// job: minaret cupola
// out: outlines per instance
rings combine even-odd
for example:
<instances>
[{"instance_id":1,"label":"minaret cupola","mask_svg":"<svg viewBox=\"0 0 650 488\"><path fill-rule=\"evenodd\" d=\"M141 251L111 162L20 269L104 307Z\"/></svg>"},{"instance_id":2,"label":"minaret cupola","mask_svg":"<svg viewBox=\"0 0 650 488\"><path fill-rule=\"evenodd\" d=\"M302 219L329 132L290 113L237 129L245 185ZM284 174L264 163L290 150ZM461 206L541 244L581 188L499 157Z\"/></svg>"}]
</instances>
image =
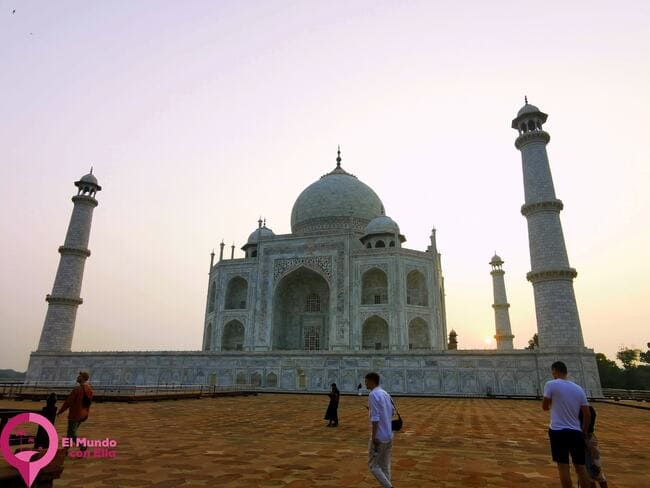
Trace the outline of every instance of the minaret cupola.
<instances>
[{"instance_id":1,"label":"minaret cupola","mask_svg":"<svg viewBox=\"0 0 650 488\"><path fill-rule=\"evenodd\" d=\"M91 166L90 172L82 177L77 181L73 184L78 188L78 195L86 195L94 198L95 194L99 191L101 191L101 187L98 183L97 178L93 174L93 169Z\"/></svg>"},{"instance_id":2,"label":"minaret cupola","mask_svg":"<svg viewBox=\"0 0 650 488\"><path fill-rule=\"evenodd\" d=\"M542 112L534 105L528 103L527 97L525 97L525 105L518 111L517 116L512 122L512 128L518 130L519 134L523 134L531 132L536 132L543 131L543 124L546 122L548 115Z\"/></svg>"}]
</instances>

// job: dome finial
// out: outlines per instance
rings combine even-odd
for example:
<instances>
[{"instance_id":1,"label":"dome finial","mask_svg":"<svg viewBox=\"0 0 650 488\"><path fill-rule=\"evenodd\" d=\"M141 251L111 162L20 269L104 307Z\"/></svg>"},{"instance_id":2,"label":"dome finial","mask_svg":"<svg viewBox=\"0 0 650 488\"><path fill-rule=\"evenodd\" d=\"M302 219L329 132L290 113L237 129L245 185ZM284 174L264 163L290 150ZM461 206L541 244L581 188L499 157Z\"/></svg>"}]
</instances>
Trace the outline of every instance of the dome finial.
<instances>
[{"instance_id":1,"label":"dome finial","mask_svg":"<svg viewBox=\"0 0 650 488\"><path fill-rule=\"evenodd\" d=\"M258 220L258 228L261 228L262 226L262 217L260 216Z\"/></svg>"},{"instance_id":2,"label":"dome finial","mask_svg":"<svg viewBox=\"0 0 650 488\"><path fill-rule=\"evenodd\" d=\"M337 157L336 159L337 163L337 167L340 167L342 159L341 158L341 153L340 146L339 144L337 151Z\"/></svg>"},{"instance_id":3,"label":"dome finial","mask_svg":"<svg viewBox=\"0 0 650 488\"><path fill-rule=\"evenodd\" d=\"M91 166L90 173L92 176L93 172L93 166Z\"/></svg>"},{"instance_id":4,"label":"dome finial","mask_svg":"<svg viewBox=\"0 0 650 488\"><path fill-rule=\"evenodd\" d=\"M528 100L526 94L524 98L525 98L525 105L529 104L528 103Z\"/></svg>"},{"instance_id":5,"label":"dome finial","mask_svg":"<svg viewBox=\"0 0 650 488\"><path fill-rule=\"evenodd\" d=\"M266 227L266 218L264 218L263 223L263 227Z\"/></svg>"}]
</instances>

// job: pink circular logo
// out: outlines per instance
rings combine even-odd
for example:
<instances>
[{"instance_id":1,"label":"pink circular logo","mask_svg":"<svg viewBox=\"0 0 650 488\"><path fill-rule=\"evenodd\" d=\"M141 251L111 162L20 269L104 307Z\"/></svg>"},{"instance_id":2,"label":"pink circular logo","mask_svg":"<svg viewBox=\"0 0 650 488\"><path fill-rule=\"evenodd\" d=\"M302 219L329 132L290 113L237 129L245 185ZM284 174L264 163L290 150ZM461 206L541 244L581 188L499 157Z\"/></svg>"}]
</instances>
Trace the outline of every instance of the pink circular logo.
<instances>
[{"instance_id":1,"label":"pink circular logo","mask_svg":"<svg viewBox=\"0 0 650 488\"><path fill-rule=\"evenodd\" d=\"M11 418L5 426L0 436L0 450L9 464L18 470L28 488L30 488L41 469L48 465L55 457L58 447L58 435L54 426L48 419L37 413L22 413ZM31 457L40 451L30 450L24 451L14 454L9 444L10 433L21 423L35 423L44 428L49 438L49 446L45 454L39 459L34 461L30 461Z\"/></svg>"}]
</instances>

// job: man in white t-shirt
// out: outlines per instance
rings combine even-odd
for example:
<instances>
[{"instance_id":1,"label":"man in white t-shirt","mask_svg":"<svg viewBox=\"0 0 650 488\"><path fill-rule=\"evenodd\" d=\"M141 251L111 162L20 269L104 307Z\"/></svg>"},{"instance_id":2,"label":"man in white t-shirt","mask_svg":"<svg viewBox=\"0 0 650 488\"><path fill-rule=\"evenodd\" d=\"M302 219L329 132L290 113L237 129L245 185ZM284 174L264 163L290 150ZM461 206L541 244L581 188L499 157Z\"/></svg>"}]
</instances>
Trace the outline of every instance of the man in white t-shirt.
<instances>
[{"instance_id":1,"label":"man in white t-shirt","mask_svg":"<svg viewBox=\"0 0 650 488\"><path fill-rule=\"evenodd\" d=\"M392 418L394 410L392 399L388 393L379 386L380 378L377 373L372 372L365 375L365 383L369 392L368 403L369 417L372 424L371 437L369 444L369 456L368 465L370 471L384 488L392 488L391 477L391 457L393 433L392 428Z\"/></svg>"},{"instance_id":2,"label":"man in white t-shirt","mask_svg":"<svg viewBox=\"0 0 650 488\"><path fill-rule=\"evenodd\" d=\"M590 480L585 465L585 436L588 431L591 415L585 392L580 386L567 379L568 372L565 363L558 361L552 364L551 369L553 380L547 382L544 388L544 397L542 407L545 411L550 410L551 418L549 430L552 458L557 464L561 482L563 488L572 488L569 462L570 455L580 482L580 486L591 487ZM581 410L583 414L583 421L581 426L579 418Z\"/></svg>"}]
</instances>

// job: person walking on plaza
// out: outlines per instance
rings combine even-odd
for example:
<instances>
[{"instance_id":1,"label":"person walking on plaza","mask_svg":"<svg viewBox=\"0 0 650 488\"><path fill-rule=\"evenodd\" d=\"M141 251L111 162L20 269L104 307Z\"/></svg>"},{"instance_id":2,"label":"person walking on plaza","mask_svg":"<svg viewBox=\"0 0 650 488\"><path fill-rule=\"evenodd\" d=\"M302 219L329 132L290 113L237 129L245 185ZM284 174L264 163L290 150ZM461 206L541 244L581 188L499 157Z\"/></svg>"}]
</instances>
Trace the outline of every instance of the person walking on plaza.
<instances>
[{"instance_id":1,"label":"person walking on plaza","mask_svg":"<svg viewBox=\"0 0 650 488\"><path fill-rule=\"evenodd\" d=\"M585 462L587 471L591 480L590 488L595 488L597 482L601 488L609 488L601 465L600 452L598 441L595 435L595 428L596 414L595 410L592 406L588 406L591 414L591 419L586 438L586 443ZM583 422L583 414L581 410L580 415L580 421Z\"/></svg>"},{"instance_id":2,"label":"person walking on plaza","mask_svg":"<svg viewBox=\"0 0 650 488\"><path fill-rule=\"evenodd\" d=\"M68 420L67 437L72 440L70 445L76 445L77 431L80 425L88 418L90 406L93 396L93 391L88 383L89 377L89 373L81 371L76 380L79 384L71 392L59 410L57 416L59 416L69 409ZM86 451L86 446L79 446L82 451Z\"/></svg>"},{"instance_id":3,"label":"person walking on plaza","mask_svg":"<svg viewBox=\"0 0 650 488\"><path fill-rule=\"evenodd\" d=\"M365 377L365 384L369 391L368 404L369 416L371 423L371 438L369 444L369 453L368 466L370 471L383 488L392 488L391 477L391 457L393 433L392 428L392 418L394 411L393 403L389 394L379 386L380 378L376 372L370 372Z\"/></svg>"},{"instance_id":4,"label":"person walking on plaza","mask_svg":"<svg viewBox=\"0 0 650 488\"><path fill-rule=\"evenodd\" d=\"M330 399L328 407L325 416L325 420L329 420L327 427L337 427L339 419L338 418L338 408L340 396L340 393L335 383L331 383L331 391L328 395Z\"/></svg>"},{"instance_id":5,"label":"person walking on plaza","mask_svg":"<svg viewBox=\"0 0 650 488\"><path fill-rule=\"evenodd\" d=\"M550 410L550 419L549 435L553 462L557 463L562 488L571 488L572 484L569 463L569 455L572 459L581 487L587 487L592 486L585 465L585 438L588 433L591 418L591 414L585 392L580 386L567 379L568 373L566 365L560 360L551 365L551 372L554 379L545 383L542 407L545 411ZM581 424L579 415L582 411L583 419Z\"/></svg>"},{"instance_id":6,"label":"person walking on plaza","mask_svg":"<svg viewBox=\"0 0 650 488\"><path fill-rule=\"evenodd\" d=\"M358 396L361 396L362 394L362 385L363 384L359 383L357 388L358 394Z\"/></svg>"}]
</instances>

